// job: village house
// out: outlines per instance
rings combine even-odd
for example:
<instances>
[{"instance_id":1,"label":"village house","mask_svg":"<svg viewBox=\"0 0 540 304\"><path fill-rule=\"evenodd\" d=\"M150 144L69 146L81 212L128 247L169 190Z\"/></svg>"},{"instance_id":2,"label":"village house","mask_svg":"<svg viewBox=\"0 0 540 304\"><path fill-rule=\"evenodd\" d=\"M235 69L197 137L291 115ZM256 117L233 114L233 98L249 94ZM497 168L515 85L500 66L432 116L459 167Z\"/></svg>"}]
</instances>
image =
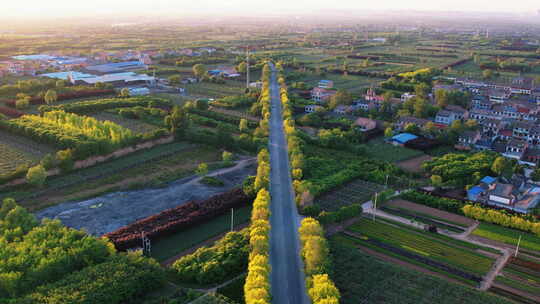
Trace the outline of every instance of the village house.
<instances>
[{"instance_id":1,"label":"village house","mask_svg":"<svg viewBox=\"0 0 540 304\"><path fill-rule=\"evenodd\" d=\"M329 80L320 80L318 84L318 87L324 89L330 89L334 87L334 85L333 81Z\"/></svg>"},{"instance_id":2,"label":"village house","mask_svg":"<svg viewBox=\"0 0 540 304\"><path fill-rule=\"evenodd\" d=\"M408 92L407 92L403 94L402 94L400 98L401 103L402 102L405 102L415 97L416 97L416 95Z\"/></svg>"},{"instance_id":3,"label":"village house","mask_svg":"<svg viewBox=\"0 0 540 304\"><path fill-rule=\"evenodd\" d=\"M509 158L515 158L513 159L521 160L524 155L526 150L528 146L528 142L527 141L515 138L511 138L506 145L504 154L502 155Z\"/></svg>"},{"instance_id":4,"label":"village house","mask_svg":"<svg viewBox=\"0 0 540 304\"><path fill-rule=\"evenodd\" d=\"M397 130L404 130L405 127L410 124L414 125L420 128L422 128L430 121L426 119L419 118L408 116L406 117L402 117L397 121L395 125Z\"/></svg>"},{"instance_id":5,"label":"village house","mask_svg":"<svg viewBox=\"0 0 540 304\"><path fill-rule=\"evenodd\" d=\"M355 125L358 130L362 132L367 132L373 130L377 127L377 125L376 121L368 118L359 117L355 122Z\"/></svg>"},{"instance_id":6,"label":"village house","mask_svg":"<svg viewBox=\"0 0 540 304\"><path fill-rule=\"evenodd\" d=\"M311 90L311 96L312 100L313 100L320 103L324 103L328 102L331 97L336 94L336 91L332 90L325 89L317 87L316 87Z\"/></svg>"},{"instance_id":7,"label":"village house","mask_svg":"<svg viewBox=\"0 0 540 304\"><path fill-rule=\"evenodd\" d=\"M323 109L323 107L319 105L317 105L311 104L313 105L306 105L304 109L305 111L305 113L313 113L320 109Z\"/></svg>"},{"instance_id":8,"label":"village house","mask_svg":"<svg viewBox=\"0 0 540 304\"><path fill-rule=\"evenodd\" d=\"M475 146L477 142L481 139L481 133L478 131L466 131L461 134L458 139L458 143L455 146L456 149L461 150L472 150Z\"/></svg>"},{"instance_id":9,"label":"village house","mask_svg":"<svg viewBox=\"0 0 540 304\"><path fill-rule=\"evenodd\" d=\"M453 106L448 106L444 109L440 110L437 114L434 121L439 124L448 125L457 120L462 120L466 118L467 116L467 111L461 107L452 105Z\"/></svg>"}]
</instances>

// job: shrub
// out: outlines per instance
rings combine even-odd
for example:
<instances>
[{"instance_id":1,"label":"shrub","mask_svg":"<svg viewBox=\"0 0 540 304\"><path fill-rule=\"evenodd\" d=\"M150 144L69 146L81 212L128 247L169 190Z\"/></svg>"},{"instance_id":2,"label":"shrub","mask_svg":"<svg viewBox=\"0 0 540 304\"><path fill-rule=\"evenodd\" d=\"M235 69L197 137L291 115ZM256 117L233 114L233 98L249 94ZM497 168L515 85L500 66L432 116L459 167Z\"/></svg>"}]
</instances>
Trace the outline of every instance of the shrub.
<instances>
[{"instance_id":1,"label":"shrub","mask_svg":"<svg viewBox=\"0 0 540 304\"><path fill-rule=\"evenodd\" d=\"M44 184L47 177L47 173L45 169L42 165L36 165L38 166L31 167L28 171L26 175L26 179L29 184L40 187Z\"/></svg>"}]
</instances>

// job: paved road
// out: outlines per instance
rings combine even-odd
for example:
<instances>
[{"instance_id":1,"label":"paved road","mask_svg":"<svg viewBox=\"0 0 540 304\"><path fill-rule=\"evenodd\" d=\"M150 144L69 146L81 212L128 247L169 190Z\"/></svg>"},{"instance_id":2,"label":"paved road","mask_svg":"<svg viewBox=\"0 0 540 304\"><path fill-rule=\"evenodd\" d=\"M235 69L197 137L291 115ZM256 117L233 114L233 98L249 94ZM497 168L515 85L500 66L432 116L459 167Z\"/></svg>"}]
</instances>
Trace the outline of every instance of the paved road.
<instances>
[{"instance_id":1,"label":"paved road","mask_svg":"<svg viewBox=\"0 0 540 304\"><path fill-rule=\"evenodd\" d=\"M298 233L298 228L300 224L300 220L294 200L287 148L282 121L281 105L275 69L273 71L271 81L271 100L272 106L270 124L270 138L269 147L271 167L270 193L272 198L271 205L271 212L270 251L272 304L309 304L310 302L306 292L304 271L299 252L300 247Z\"/></svg>"}]
</instances>

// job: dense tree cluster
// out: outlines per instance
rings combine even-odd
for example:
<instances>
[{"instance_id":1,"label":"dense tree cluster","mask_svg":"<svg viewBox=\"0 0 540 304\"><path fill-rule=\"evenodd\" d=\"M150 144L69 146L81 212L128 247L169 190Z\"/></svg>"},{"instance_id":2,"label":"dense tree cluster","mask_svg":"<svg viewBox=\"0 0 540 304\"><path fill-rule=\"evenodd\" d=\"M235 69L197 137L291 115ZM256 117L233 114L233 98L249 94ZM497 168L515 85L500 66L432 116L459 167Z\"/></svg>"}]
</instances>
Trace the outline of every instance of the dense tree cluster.
<instances>
[{"instance_id":1,"label":"dense tree cluster","mask_svg":"<svg viewBox=\"0 0 540 304\"><path fill-rule=\"evenodd\" d=\"M88 235L84 232L65 227L57 220L43 220L41 225L31 213L17 205L13 199L5 199L0 206L0 303L18 304L55 303L75 304L80 303L126 303L147 292L163 285L165 278L165 273L155 261L144 258L135 252L127 255L116 253L112 244L105 239L98 239Z\"/></svg>"},{"instance_id":2,"label":"dense tree cluster","mask_svg":"<svg viewBox=\"0 0 540 304\"><path fill-rule=\"evenodd\" d=\"M490 152L479 152L472 154L458 154L450 153L426 162L422 166L422 168L431 174L441 176L443 185L459 187L475 184L483 177L489 175L493 175L497 176L501 173L492 171L492 165L497 158L497 154Z\"/></svg>"},{"instance_id":3,"label":"dense tree cluster","mask_svg":"<svg viewBox=\"0 0 540 304\"><path fill-rule=\"evenodd\" d=\"M510 215L503 211L486 208L476 205L467 204L461 208L464 215L475 219L496 224L503 226L525 231L533 233L540 236L540 222L535 222L525 219L521 216L515 215Z\"/></svg>"},{"instance_id":4,"label":"dense tree cluster","mask_svg":"<svg viewBox=\"0 0 540 304\"><path fill-rule=\"evenodd\" d=\"M177 272L179 280L188 283L210 284L223 282L226 278L234 276L244 271L248 263L249 247L249 238L248 229L241 232L229 232L226 236L219 240L211 247L206 247L200 248L192 254L186 255L175 262L171 267Z\"/></svg>"}]
</instances>

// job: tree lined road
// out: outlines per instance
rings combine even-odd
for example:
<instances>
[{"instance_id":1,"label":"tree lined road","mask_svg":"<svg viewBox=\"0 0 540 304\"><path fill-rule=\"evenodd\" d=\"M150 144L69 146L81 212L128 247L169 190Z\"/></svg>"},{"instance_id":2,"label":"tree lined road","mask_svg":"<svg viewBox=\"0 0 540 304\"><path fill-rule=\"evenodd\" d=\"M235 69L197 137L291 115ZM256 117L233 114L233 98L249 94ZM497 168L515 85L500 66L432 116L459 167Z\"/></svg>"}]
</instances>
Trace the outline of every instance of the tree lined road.
<instances>
[{"instance_id":1,"label":"tree lined road","mask_svg":"<svg viewBox=\"0 0 540 304\"><path fill-rule=\"evenodd\" d=\"M272 304L310 304L306 291L304 270L299 251L300 245L298 231L300 224L300 218L295 204L290 171L286 137L284 132L282 116L282 109L275 67L271 64L272 72L270 85L271 97L271 109L269 146L271 170L270 177L270 191L272 200L270 205L271 213L270 220L271 224L270 239L271 286Z\"/></svg>"}]
</instances>

